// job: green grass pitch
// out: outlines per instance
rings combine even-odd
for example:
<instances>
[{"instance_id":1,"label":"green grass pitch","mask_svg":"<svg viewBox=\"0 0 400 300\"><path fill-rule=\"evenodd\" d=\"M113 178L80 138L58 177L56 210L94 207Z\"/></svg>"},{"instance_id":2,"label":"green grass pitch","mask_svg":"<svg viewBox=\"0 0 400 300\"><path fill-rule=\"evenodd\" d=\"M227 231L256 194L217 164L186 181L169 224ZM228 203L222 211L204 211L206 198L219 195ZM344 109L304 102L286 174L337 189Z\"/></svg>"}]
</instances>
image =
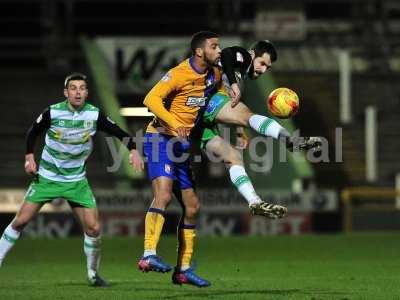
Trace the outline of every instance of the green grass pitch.
<instances>
[{"instance_id":1,"label":"green grass pitch","mask_svg":"<svg viewBox=\"0 0 400 300\"><path fill-rule=\"evenodd\" d=\"M364 233L347 235L333 235L254 237L231 237L199 238L195 255L199 274L210 280L212 284L211 288L200 289L189 286L180 287L171 284L170 274L141 273L137 269L136 262L142 251L142 238L104 238L101 274L113 284L110 288L102 289L89 287L86 282L86 270L81 238L47 240L22 238L15 246L0 269L0 299L161 299L315 299L400 299L400 239L397 233ZM158 252L171 264L175 261L175 237L169 236L162 239Z\"/></svg>"}]
</instances>

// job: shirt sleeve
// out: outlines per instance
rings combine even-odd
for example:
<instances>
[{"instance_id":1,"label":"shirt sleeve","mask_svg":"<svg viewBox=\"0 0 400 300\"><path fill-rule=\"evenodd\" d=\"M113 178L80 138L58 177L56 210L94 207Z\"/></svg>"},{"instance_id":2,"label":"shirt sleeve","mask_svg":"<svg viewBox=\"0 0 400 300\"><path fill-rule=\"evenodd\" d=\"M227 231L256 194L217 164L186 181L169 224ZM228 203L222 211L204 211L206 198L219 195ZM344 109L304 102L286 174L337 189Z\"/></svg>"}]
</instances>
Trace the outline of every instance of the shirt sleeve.
<instances>
[{"instance_id":1,"label":"shirt sleeve","mask_svg":"<svg viewBox=\"0 0 400 300\"><path fill-rule=\"evenodd\" d=\"M168 124L171 128L175 129L182 126L168 110L164 107L164 101L173 91L179 90L180 86L177 74L173 71L169 71L150 91L146 96L143 103L155 116L163 121Z\"/></svg>"},{"instance_id":2,"label":"shirt sleeve","mask_svg":"<svg viewBox=\"0 0 400 300\"><path fill-rule=\"evenodd\" d=\"M248 70L252 63L252 59L250 53L244 48L237 46L231 46L233 47L224 48L221 53L221 63L223 71L226 75L228 79L230 85L237 83L237 79L234 71L239 71L243 79L246 74Z\"/></svg>"},{"instance_id":3,"label":"shirt sleeve","mask_svg":"<svg viewBox=\"0 0 400 300\"><path fill-rule=\"evenodd\" d=\"M228 79L230 85L231 85L237 82L235 75L235 66L236 60L235 51L233 47L227 47L229 48L224 48L221 53L221 60L222 68L224 72Z\"/></svg>"},{"instance_id":4,"label":"shirt sleeve","mask_svg":"<svg viewBox=\"0 0 400 300\"><path fill-rule=\"evenodd\" d=\"M34 148L36 141L37 138L41 133L50 128L51 122L50 113L50 109L46 108L37 118L34 123L30 126L26 135L26 154L30 154L34 152Z\"/></svg>"},{"instance_id":5,"label":"shirt sleeve","mask_svg":"<svg viewBox=\"0 0 400 300\"><path fill-rule=\"evenodd\" d=\"M101 112L99 112L99 116L97 122L97 129L115 137L119 139L128 149L129 150L135 149L136 148L135 144L132 139L132 138L128 133L123 130L113 121L108 117L107 117ZM128 143L127 144L124 142L128 141Z\"/></svg>"}]
</instances>

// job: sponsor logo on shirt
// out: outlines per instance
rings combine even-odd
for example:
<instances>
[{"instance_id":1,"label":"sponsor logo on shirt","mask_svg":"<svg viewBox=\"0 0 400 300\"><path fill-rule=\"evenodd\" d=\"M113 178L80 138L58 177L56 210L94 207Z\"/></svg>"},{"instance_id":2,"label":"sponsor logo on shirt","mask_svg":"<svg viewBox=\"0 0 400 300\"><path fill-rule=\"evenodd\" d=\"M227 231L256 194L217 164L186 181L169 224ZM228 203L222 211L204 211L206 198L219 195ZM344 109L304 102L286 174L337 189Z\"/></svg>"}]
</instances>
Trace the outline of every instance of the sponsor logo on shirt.
<instances>
[{"instance_id":1,"label":"sponsor logo on shirt","mask_svg":"<svg viewBox=\"0 0 400 300\"><path fill-rule=\"evenodd\" d=\"M188 97L187 100L186 105L189 106L198 106L200 107L205 106L207 98L208 97L196 97L190 96L192 97Z\"/></svg>"},{"instance_id":2,"label":"sponsor logo on shirt","mask_svg":"<svg viewBox=\"0 0 400 300\"><path fill-rule=\"evenodd\" d=\"M55 139L59 141L60 141L63 139L81 139L82 142L84 142L88 141L91 135L90 131L89 130L81 131L72 131L74 132L69 131L55 130Z\"/></svg>"}]
</instances>

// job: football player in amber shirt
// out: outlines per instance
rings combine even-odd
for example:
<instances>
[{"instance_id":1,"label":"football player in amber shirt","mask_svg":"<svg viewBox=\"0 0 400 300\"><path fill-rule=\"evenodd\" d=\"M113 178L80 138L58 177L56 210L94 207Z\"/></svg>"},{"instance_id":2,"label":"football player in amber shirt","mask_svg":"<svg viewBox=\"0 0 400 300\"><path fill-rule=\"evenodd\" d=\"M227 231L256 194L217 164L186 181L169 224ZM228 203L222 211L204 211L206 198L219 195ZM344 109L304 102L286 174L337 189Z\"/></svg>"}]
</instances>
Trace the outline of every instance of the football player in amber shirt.
<instances>
[{"instance_id":1,"label":"football player in amber shirt","mask_svg":"<svg viewBox=\"0 0 400 300\"><path fill-rule=\"evenodd\" d=\"M154 195L154 199L146 215L145 228L144 253L138 264L139 269L145 272L149 271L168 272L172 270L171 266L161 260L155 251L163 228L165 210L171 200L173 184L180 192L183 209L183 214L178 226L178 259L172 278L173 284L190 284L201 287L208 287L211 283L196 274L190 264L194 246L196 218L199 208L199 201L193 189L193 181L190 168L189 155L190 142L188 137L192 129L201 117L207 103L207 97L216 92L221 82L221 73L217 67L221 51L218 37L214 32L202 31L193 35L191 42L192 56L170 70L165 75L146 96L144 103L155 116L154 120L149 124L145 137L144 153L147 158L148 174L152 184Z\"/></svg>"}]
</instances>

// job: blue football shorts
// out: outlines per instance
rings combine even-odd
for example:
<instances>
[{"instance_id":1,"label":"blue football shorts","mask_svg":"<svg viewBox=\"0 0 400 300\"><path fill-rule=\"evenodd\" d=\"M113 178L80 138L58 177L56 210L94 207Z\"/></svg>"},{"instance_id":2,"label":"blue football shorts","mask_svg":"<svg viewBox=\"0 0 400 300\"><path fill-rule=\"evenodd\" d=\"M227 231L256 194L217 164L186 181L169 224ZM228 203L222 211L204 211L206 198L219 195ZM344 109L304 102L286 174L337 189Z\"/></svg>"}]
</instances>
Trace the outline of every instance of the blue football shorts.
<instances>
[{"instance_id":1,"label":"blue football shorts","mask_svg":"<svg viewBox=\"0 0 400 300\"><path fill-rule=\"evenodd\" d=\"M181 190L186 189L193 188L194 184L192 172L190 165L190 141L185 142L179 141L176 137L155 133L146 133L144 141L144 154L147 159L148 176L151 181L161 176L169 177L176 182L174 182Z\"/></svg>"}]
</instances>

